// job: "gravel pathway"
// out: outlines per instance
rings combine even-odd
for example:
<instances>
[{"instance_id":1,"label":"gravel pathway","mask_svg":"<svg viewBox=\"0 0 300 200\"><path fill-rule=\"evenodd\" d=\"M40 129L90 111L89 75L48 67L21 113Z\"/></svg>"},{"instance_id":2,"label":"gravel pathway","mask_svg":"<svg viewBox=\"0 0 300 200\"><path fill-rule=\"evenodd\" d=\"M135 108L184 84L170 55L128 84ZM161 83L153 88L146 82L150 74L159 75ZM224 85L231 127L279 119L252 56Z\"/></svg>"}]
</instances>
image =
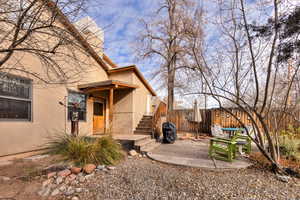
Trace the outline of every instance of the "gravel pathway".
<instances>
[{"instance_id":1,"label":"gravel pathway","mask_svg":"<svg viewBox=\"0 0 300 200\"><path fill-rule=\"evenodd\" d=\"M191 168L174 166L160 163L144 158L138 158L129 159L118 166L116 169L105 172L97 173L89 182L85 187L89 189L88 193L81 194L80 200L141 200L164 199L177 199L190 200L194 199L215 200L233 199L244 200L264 200L273 199L300 200L300 179L292 180L288 183L279 182L272 173L258 169L254 167L245 169L226 171L210 171L202 169Z\"/></svg>"}]
</instances>

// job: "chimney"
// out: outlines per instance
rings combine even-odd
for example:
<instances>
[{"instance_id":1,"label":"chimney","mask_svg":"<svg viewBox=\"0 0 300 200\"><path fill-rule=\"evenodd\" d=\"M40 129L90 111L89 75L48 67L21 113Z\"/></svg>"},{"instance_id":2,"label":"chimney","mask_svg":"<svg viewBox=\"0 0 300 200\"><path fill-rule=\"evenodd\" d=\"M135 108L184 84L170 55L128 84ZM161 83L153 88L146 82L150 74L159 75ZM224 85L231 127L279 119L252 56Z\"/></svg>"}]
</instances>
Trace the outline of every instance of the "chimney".
<instances>
[{"instance_id":1,"label":"chimney","mask_svg":"<svg viewBox=\"0 0 300 200\"><path fill-rule=\"evenodd\" d=\"M86 40L95 51L100 57L103 57L104 36L104 32L103 31L96 23L93 19L88 16L81 19L74 24L79 31Z\"/></svg>"}]
</instances>

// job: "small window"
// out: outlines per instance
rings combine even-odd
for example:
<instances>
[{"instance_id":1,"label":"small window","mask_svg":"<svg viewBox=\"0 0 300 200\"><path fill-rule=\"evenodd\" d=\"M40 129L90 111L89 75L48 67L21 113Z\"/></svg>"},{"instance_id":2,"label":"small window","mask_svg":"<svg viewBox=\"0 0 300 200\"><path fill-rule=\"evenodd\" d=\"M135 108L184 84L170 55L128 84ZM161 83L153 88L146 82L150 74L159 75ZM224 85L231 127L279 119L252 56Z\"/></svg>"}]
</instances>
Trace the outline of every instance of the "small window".
<instances>
[{"instance_id":1,"label":"small window","mask_svg":"<svg viewBox=\"0 0 300 200\"><path fill-rule=\"evenodd\" d=\"M74 103L78 103L79 107L79 120L86 120L86 95L81 93L70 91L69 90L68 97L68 117L69 121L71 118L71 114L73 110L73 107Z\"/></svg>"},{"instance_id":2,"label":"small window","mask_svg":"<svg viewBox=\"0 0 300 200\"><path fill-rule=\"evenodd\" d=\"M31 90L32 92L32 81L29 79L5 73L0 73L0 120L22 120L31 121L32 99Z\"/></svg>"},{"instance_id":3,"label":"small window","mask_svg":"<svg viewBox=\"0 0 300 200\"><path fill-rule=\"evenodd\" d=\"M94 115L97 116L103 116L104 113L103 112L104 108L103 103L95 102L94 103Z\"/></svg>"}]
</instances>

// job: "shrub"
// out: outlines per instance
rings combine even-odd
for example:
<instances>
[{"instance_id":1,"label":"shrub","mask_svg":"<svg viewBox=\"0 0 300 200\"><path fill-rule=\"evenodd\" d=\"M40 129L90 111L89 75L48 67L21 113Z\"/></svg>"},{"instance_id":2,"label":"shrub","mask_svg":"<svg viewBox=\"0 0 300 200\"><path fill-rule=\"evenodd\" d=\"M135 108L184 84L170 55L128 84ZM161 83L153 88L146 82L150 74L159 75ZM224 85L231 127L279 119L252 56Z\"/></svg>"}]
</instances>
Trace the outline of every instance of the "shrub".
<instances>
[{"instance_id":1,"label":"shrub","mask_svg":"<svg viewBox=\"0 0 300 200\"><path fill-rule=\"evenodd\" d=\"M72 162L77 165L82 166L87 163L100 164L104 164L108 165L115 164L121 159L123 158L121 147L117 142L110 137L95 138L91 138L80 136L75 137L71 135L65 134L61 134L63 135L58 135L53 138L51 138L47 145L48 150L47 153L54 155L60 155L63 160Z\"/></svg>"},{"instance_id":2,"label":"shrub","mask_svg":"<svg viewBox=\"0 0 300 200\"><path fill-rule=\"evenodd\" d=\"M290 125L289 125L287 129L280 132L279 143L279 147L281 155L288 159L295 160L300 160L300 137L300 128L296 128Z\"/></svg>"},{"instance_id":3,"label":"shrub","mask_svg":"<svg viewBox=\"0 0 300 200\"><path fill-rule=\"evenodd\" d=\"M300 127L297 127L297 128L291 125L288 125L287 129L286 130L282 130L280 133L281 136L283 136L287 137L291 139L300 139Z\"/></svg>"},{"instance_id":4,"label":"shrub","mask_svg":"<svg viewBox=\"0 0 300 200\"><path fill-rule=\"evenodd\" d=\"M123 155L121 151L121 146L114 140L113 140L111 136L109 137L103 137L95 141L96 153L98 159L100 163L108 165L111 164L115 164L115 163L123 158Z\"/></svg>"}]
</instances>

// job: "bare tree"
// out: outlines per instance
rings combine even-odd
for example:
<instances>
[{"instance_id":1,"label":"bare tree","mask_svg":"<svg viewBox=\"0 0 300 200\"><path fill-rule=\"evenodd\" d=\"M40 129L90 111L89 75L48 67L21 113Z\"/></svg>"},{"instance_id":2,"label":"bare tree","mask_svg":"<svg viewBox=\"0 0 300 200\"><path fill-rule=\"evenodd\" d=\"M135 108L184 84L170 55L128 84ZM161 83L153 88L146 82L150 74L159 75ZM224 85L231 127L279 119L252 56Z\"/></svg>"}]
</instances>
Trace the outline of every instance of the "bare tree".
<instances>
[{"instance_id":1,"label":"bare tree","mask_svg":"<svg viewBox=\"0 0 300 200\"><path fill-rule=\"evenodd\" d=\"M156 60L159 68L153 74L160 77L167 86L168 96L168 113L173 110L174 98L174 91L177 85L176 78L176 71L185 68L185 58L187 54L186 47L186 35L191 29L195 16L200 17L200 11L197 7L196 1L188 0L161 0L160 5L155 14L154 20L153 17L150 22L143 21L144 31L141 36L141 46L139 46L139 54L141 54L143 59L147 58L152 60Z\"/></svg>"},{"instance_id":2,"label":"bare tree","mask_svg":"<svg viewBox=\"0 0 300 200\"><path fill-rule=\"evenodd\" d=\"M278 63L278 50L280 46L279 35L281 30L278 25L280 16L279 7L281 5L278 0L274 0L265 4L256 4L255 6L244 0L231 0L229 1L218 1L219 11L219 15L216 21L217 26L220 31L220 43L213 47L217 51L203 53L203 51L199 51L196 44L198 40L192 33L190 36L190 47L193 52L194 65L199 76L198 80L204 81L207 86L207 92L199 88L190 94L203 94L208 95L223 109L235 118L243 127L247 127L232 110L228 109L228 105L239 109L243 111L251 122L255 131L255 135L250 135L247 128L247 133L255 143L264 156L272 163L273 169L277 172L281 172L281 167L279 163L280 155L278 144L278 134L280 127L278 126L287 114L291 112L294 107L288 100L299 70L300 64L297 60L289 71L286 63ZM249 21L253 22L254 20L261 25L267 21L272 19L274 26L268 38L262 37L255 37L255 32L251 29L251 25ZM289 72L288 80L283 83L282 78ZM272 12L264 8L273 8ZM254 9L256 14L253 20L253 15Z\"/></svg>"},{"instance_id":3,"label":"bare tree","mask_svg":"<svg viewBox=\"0 0 300 200\"><path fill-rule=\"evenodd\" d=\"M88 65L88 54L86 50L86 46L82 45L77 39L83 36L68 22L72 23L80 17L87 5L88 0L74 0L70 1L58 0L0 0L0 72L19 72L36 78L44 83L64 83L78 81L84 69L83 65ZM24 62L25 58L33 59L41 63L42 69L30 68ZM66 62L70 68L66 67Z\"/></svg>"}]
</instances>

